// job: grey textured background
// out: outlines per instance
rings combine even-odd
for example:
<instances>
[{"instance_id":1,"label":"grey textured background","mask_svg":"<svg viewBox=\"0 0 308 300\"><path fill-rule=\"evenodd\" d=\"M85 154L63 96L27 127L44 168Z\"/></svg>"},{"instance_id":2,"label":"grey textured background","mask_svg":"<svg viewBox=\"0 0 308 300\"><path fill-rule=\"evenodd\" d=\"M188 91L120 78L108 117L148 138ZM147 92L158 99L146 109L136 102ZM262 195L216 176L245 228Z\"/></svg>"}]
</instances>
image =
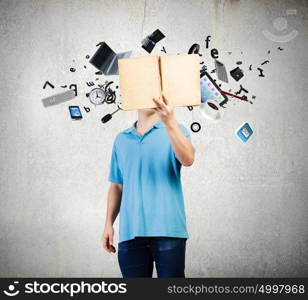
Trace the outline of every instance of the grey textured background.
<instances>
[{"instance_id":1,"label":"grey textured background","mask_svg":"<svg viewBox=\"0 0 308 300\"><path fill-rule=\"evenodd\" d=\"M182 170L188 228L190 236L187 245L186 277L262 276L308 276L308 197L307 172L308 124L307 120L308 14L306 1L138 1L68 1L18 1L0 0L1 47L0 76L1 101L0 110L0 167L1 202L0 221L0 276L88 276L121 277L116 255L103 252L100 240L105 218L108 170L112 144L116 133L130 126L136 118L136 112L119 112L107 125L100 124L100 118L115 107L103 105L92 108L82 121L71 121L67 107L71 105L88 105L88 100L82 94L72 101L49 108L44 108L40 99L61 90L60 85L77 83L80 90L89 91L85 82L95 80L94 69L84 57L93 54L97 43L104 40L116 51L133 50L133 56L148 55L140 46L141 39L158 28L167 36L153 50L152 55L161 54L160 50L164 45L168 54L186 53L193 43L200 43L201 51L210 70L215 66L209 50L217 47L220 59L230 69L236 67L236 61L242 60L245 76L238 84L230 76L230 84L223 86L237 91L240 83L257 97L254 104L231 100L227 107L222 121L215 124L204 120L196 108L192 113L185 108L176 108L176 118L188 128L193 120L201 122L202 131L191 135L197 151L195 165ZM295 29L300 33L294 40L284 44L275 43L263 37L262 30L273 30L272 20L286 14L286 9L297 9L297 16L288 16L289 25L283 34ZM247 120L256 132L246 145L234 136L234 130ZM254 68L267 58L271 62L263 67L266 77L262 79ZM209 33L212 37L209 49L205 49L204 40ZM47 79L57 87L41 89ZM70 66L76 68L75 74L69 71ZM118 220L115 225L117 242ZM248 71L249 64L253 65L253 71ZM276 50L280 44L285 51ZM100 84L107 78L101 75Z\"/></svg>"}]
</instances>

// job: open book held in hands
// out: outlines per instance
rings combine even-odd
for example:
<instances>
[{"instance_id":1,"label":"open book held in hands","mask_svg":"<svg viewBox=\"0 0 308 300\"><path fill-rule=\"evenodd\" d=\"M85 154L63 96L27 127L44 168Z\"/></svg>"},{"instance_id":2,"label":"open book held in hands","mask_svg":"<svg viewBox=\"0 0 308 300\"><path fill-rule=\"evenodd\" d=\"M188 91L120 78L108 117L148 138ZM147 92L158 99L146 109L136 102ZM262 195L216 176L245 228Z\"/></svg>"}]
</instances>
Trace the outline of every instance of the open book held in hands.
<instances>
[{"instance_id":1,"label":"open book held in hands","mask_svg":"<svg viewBox=\"0 0 308 300\"><path fill-rule=\"evenodd\" d=\"M158 107L153 100L153 98L162 99L162 92L172 106L192 106L201 104L200 78L199 63L199 54L190 54L188 55L160 56L153 56L119 59L118 63L119 67L121 99L121 108L124 110L132 110Z\"/></svg>"}]
</instances>

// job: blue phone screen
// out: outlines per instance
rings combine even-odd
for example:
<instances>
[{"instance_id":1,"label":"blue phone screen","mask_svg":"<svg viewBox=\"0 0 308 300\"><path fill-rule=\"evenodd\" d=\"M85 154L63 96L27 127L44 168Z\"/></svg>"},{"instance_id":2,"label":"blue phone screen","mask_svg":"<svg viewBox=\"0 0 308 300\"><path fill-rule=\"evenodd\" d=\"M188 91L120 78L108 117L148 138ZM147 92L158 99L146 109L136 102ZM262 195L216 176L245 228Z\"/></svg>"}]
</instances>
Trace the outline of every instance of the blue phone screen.
<instances>
[{"instance_id":1,"label":"blue phone screen","mask_svg":"<svg viewBox=\"0 0 308 300\"><path fill-rule=\"evenodd\" d=\"M70 107L69 110L70 110L70 114L72 118L78 118L82 117L82 115L79 107Z\"/></svg>"}]
</instances>

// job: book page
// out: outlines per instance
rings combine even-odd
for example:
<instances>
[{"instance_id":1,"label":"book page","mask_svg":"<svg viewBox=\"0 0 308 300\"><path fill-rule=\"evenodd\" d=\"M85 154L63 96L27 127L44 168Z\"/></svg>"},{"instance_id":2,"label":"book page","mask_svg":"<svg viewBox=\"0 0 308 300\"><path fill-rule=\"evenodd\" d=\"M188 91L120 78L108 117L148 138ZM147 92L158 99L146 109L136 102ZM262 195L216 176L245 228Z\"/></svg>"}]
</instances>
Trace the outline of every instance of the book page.
<instances>
[{"instance_id":1,"label":"book page","mask_svg":"<svg viewBox=\"0 0 308 300\"><path fill-rule=\"evenodd\" d=\"M199 54L184 54L186 55L162 56L160 58L162 78L162 91L167 99L168 99L173 106L186 106L201 105L200 73L199 60Z\"/></svg>"},{"instance_id":2,"label":"book page","mask_svg":"<svg viewBox=\"0 0 308 300\"><path fill-rule=\"evenodd\" d=\"M118 60L119 68L120 82L121 106L123 110L133 110L147 108L153 108L157 106L152 99L161 97L160 77L159 72L158 56L149 56L147 57L143 57L120 59Z\"/></svg>"}]
</instances>

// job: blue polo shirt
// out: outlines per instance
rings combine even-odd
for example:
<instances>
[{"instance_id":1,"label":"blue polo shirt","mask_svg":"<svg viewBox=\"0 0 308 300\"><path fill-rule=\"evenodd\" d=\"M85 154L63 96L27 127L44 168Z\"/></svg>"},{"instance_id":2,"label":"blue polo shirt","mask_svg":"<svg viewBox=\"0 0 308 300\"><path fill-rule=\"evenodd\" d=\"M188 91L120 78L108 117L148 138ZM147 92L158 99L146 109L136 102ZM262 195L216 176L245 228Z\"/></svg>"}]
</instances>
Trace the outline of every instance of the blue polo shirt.
<instances>
[{"instance_id":1,"label":"blue polo shirt","mask_svg":"<svg viewBox=\"0 0 308 300\"><path fill-rule=\"evenodd\" d=\"M159 119L142 137L136 130L136 121L133 126L119 133L116 137L113 146L109 176L109 181L116 183L123 184L122 196L120 208L119 233L119 242L132 239L137 236L163 236L188 238L185 211L180 172L182 166L173 151L167 131L163 122ZM189 132L181 123L179 125L182 131L191 140Z\"/></svg>"}]
</instances>

